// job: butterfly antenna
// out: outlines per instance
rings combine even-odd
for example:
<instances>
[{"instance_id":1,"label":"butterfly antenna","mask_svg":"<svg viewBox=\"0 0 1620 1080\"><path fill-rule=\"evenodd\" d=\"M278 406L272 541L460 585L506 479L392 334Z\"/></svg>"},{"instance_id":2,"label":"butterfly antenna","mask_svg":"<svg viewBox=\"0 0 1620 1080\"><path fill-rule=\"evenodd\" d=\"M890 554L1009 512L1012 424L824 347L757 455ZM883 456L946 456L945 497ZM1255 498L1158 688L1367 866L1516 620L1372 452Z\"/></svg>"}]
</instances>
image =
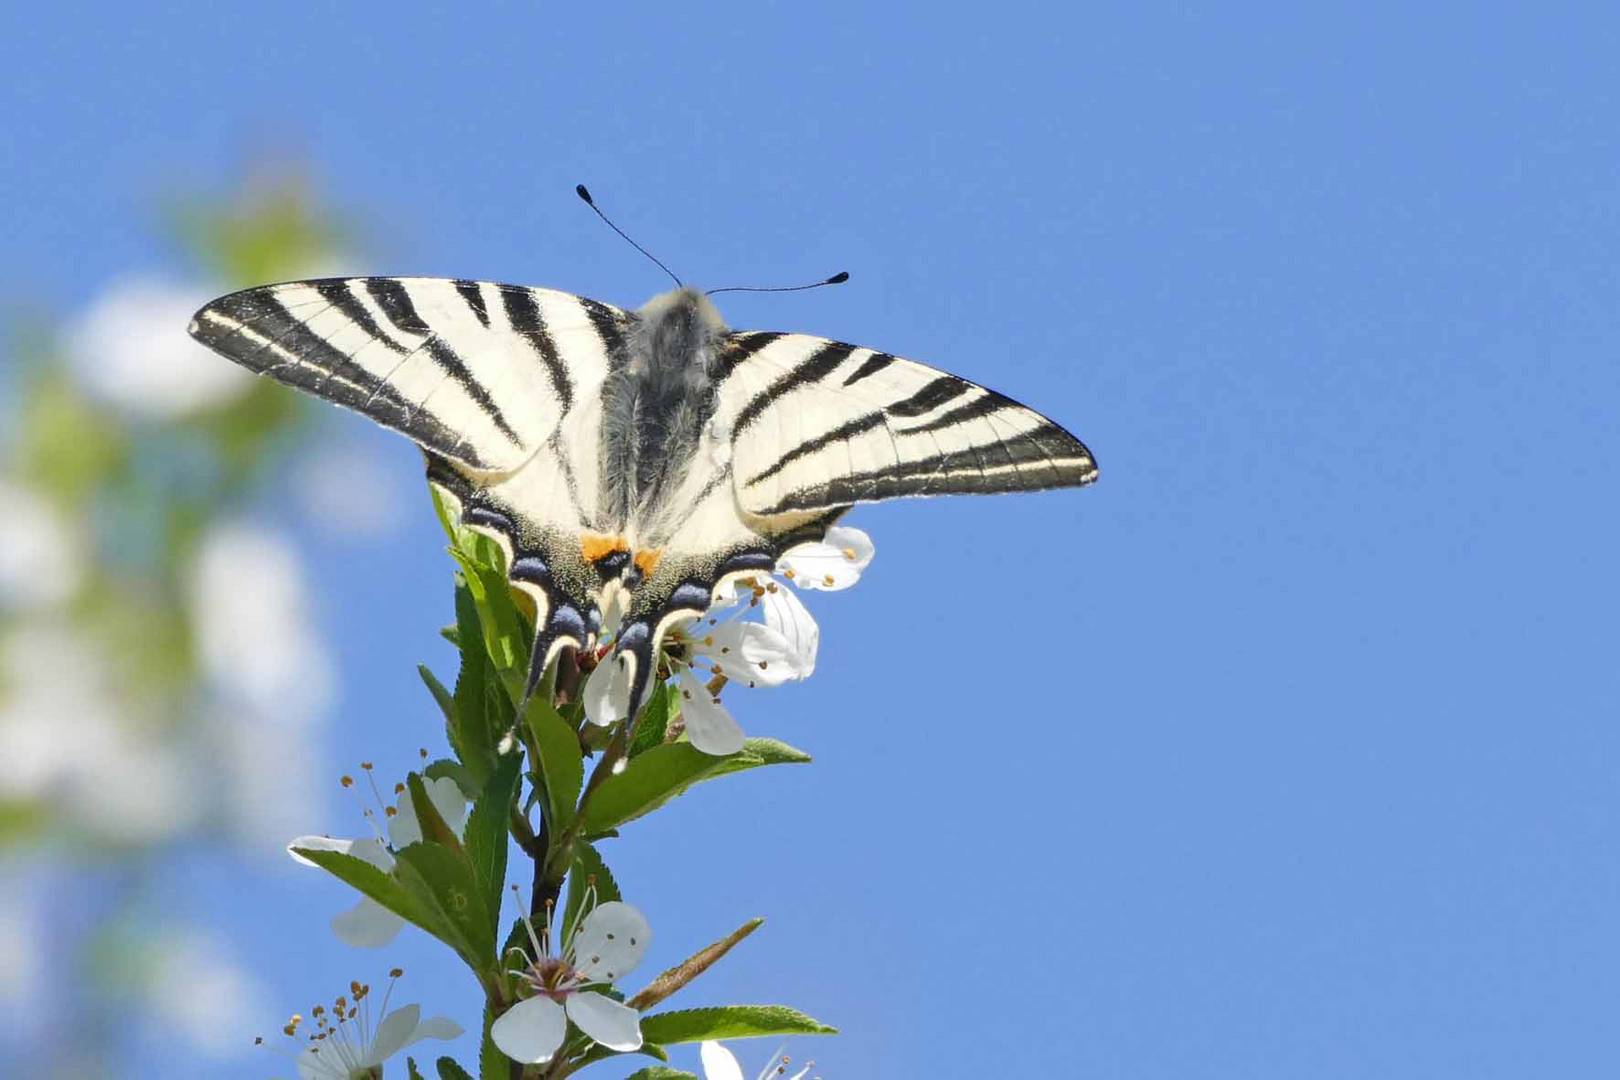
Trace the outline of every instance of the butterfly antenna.
<instances>
[{"instance_id":1,"label":"butterfly antenna","mask_svg":"<svg viewBox=\"0 0 1620 1080\"><path fill-rule=\"evenodd\" d=\"M663 263L630 237L606 216L596 204L585 185L576 184L576 193L606 224L622 238L671 277L678 287L684 287L684 283Z\"/></svg>"},{"instance_id":2,"label":"butterfly antenna","mask_svg":"<svg viewBox=\"0 0 1620 1080\"><path fill-rule=\"evenodd\" d=\"M828 278L814 283L784 287L728 287L708 290L705 295L714 295L719 293L740 291L757 292L784 292L801 291L818 288L825 286L841 284L849 280L849 272L841 271Z\"/></svg>"}]
</instances>

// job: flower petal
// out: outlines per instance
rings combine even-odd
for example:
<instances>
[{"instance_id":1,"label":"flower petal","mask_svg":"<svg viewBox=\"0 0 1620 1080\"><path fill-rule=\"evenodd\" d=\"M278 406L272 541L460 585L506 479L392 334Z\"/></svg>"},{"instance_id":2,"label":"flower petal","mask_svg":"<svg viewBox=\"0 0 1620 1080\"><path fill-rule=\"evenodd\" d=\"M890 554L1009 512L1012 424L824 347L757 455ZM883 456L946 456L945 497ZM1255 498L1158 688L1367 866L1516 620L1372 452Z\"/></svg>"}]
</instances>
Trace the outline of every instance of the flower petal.
<instances>
[{"instance_id":1,"label":"flower petal","mask_svg":"<svg viewBox=\"0 0 1620 1080\"><path fill-rule=\"evenodd\" d=\"M359 1063L361 1067L380 1065L409 1042L420 1021L420 1006L415 1003L401 1007L387 1014L378 1026L371 1045Z\"/></svg>"},{"instance_id":2,"label":"flower petal","mask_svg":"<svg viewBox=\"0 0 1620 1080\"><path fill-rule=\"evenodd\" d=\"M442 1040L452 1040L461 1036L465 1028L448 1017L438 1016L421 1021L406 1043L407 1047L426 1038Z\"/></svg>"},{"instance_id":3,"label":"flower petal","mask_svg":"<svg viewBox=\"0 0 1620 1080\"><path fill-rule=\"evenodd\" d=\"M617 657L610 655L600 662L587 679L582 698L587 718L595 725L606 727L626 718L629 706L630 682L627 666Z\"/></svg>"},{"instance_id":4,"label":"flower petal","mask_svg":"<svg viewBox=\"0 0 1620 1080\"><path fill-rule=\"evenodd\" d=\"M704 753L717 756L725 756L741 750L744 745L744 732L729 713L688 668L679 675L679 687L682 699L681 712L688 736L693 746Z\"/></svg>"},{"instance_id":5,"label":"flower petal","mask_svg":"<svg viewBox=\"0 0 1620 1080\"><path fill-rule=\"evenodd\" d=\"M742 1069L735 1056L719 1042L706 1040L700 1043L700 1056L706 1080L744 1080Z\"/></svg>"},{"instance_id":6,"label":"flower petal","mask_svg":"<svg viewBox=\"0 0 1620 1080\"><path fill-rule=\"evenodd\" d=\"M796 545L777 559L777 570L805 589L836 591L854 585L871 561L876 550L869 536L861 530L843 526L836 526L828 530L824 540Z\"/></svg>"},{"instance_id":7,"label":"flower petal","mask_svg":"<svg viewBox=\"0 0 1620 1080\"><path fill-rule=\"evenodd\" d=\"M495 1020L490 1029L491 1038L499 1049L511 1059L526 1064L542 1064L549 1061L562 1044L567 1026L567 1017L562 1006L546 997L536 997L519 1002Z\"/></svg>"},{"instance_id":8,"label":"flower petal","mask_svg":"<svg viewBox=\"0 0 1620 1080\"><path fill-rule=\"evenodd\" d=\"M570 945L574 968L590 982L611 982L629 972L640 962L651 936L650 926L639 910L623 901L608 901L598 905L580 922Z\"/></svg>"},{"instance_id":9,"label":"flower petal","mask_svg":"<svg viewBox=\"0 0 1620 1080\"><path fill-rule=\"evenodd\" d=\"M717 667L732 681L748 686L776 686L809 674L792 642L775 628L762 623L743 621L729 621L714 627L696 642L696 652Z\"/></svg>"},{"instance_id":10,"label":"flower petal","mask_svg":"<svg viewBox=\"0 0 1620 1080\"><path fill-rule=\"evenodd\" d=\"M765 625L774 630L787 642L791 662L799 673L796 677L805 679L813 672L819 647L819 627L812 615L792 590L782 587L773 580L762 598Z\"/></svg>"},{"instance_id":11,"label":"flower petal","mask_svg":"<svg viewBox=\"0 0 1620 1080\"><path fill-rule=\"evenodd\" d=\"M455 781L448 777L424 778L424 788L430 802L453 831L459 832L466 815L466 801ZM387 820L390 840L395 850L423 840L420 823L408 788L399 795L396 805L396 813Z\"/></svg>"},{"instance_id":12,"label":"flower petal","mask_svg":"<svg viewBox=\"0 0 1620 1080\"><path fill-rule=\"evenodd\" d=\"M368 897L363 897L354 907L333 917L330 924L335 935L347 945L360 948L380 948L392 942L406 923L403 919Z\"/></svg>"},{"instance_id":13,"label":"flower petal","mask_svg":"<svg viewBox=\"0 0 1620 1080\"><path fill-rule=\"evenodd\" d=\"M586 991L570 995L565 1004L567 1015L584 1033L598 1043L616 1051L634 1051L642 1046L643 1040L639 1025L640 1015L636 1010L599 993Z\"/></svg>"}]
</instances>

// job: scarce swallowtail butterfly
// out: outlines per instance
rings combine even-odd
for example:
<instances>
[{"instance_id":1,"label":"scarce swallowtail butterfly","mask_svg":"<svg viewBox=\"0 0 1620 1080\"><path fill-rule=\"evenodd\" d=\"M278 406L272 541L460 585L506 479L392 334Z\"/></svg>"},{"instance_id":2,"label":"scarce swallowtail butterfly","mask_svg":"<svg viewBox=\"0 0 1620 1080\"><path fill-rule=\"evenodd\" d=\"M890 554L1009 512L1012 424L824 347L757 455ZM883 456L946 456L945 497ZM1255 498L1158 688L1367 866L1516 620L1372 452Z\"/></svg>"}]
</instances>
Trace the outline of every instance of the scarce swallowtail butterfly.
<instances>
[{"instance_id":1,"label":"scarce swallowtail butterfly","mask_svg":"<svg viewBox=\"0 0 1620 1080\"><path fill-rule=\"evenodd\" d=\"M616 648L630 691L631 718L649 688L663 637L674 624L699 617L740 579L771 572L779 555L796 543L818 539L856 503L912 496L1006 492L1087 485L1099 475L1093 456L1075 436L1042 415L978 384L887 352L803 334L729 329L705 293L684 286L655 297L635 312L554 290L459 279L363 277L288 282L236 291L203 307L189 326L195 339L251 370L366 415L412 439L426 454L429 479L454 498L464 525L492 537L504 550L511 585L533 599L537 612L529 691L562 649L593 649L605 619L618 620Z\"/></svg>"}]
</instances>

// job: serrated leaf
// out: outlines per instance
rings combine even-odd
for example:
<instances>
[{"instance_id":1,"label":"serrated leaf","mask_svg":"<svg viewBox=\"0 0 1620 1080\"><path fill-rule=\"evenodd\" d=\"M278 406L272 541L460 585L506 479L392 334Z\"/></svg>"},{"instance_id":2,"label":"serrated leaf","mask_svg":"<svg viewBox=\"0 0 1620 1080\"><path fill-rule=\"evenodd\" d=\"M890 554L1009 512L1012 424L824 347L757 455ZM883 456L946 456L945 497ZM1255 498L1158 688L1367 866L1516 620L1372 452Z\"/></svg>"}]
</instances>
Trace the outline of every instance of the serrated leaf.
<instances>
[{"instance_id":1,"label":"serrated leaf","mask_svg":"<svg viewBox=\"0 0 1620 1080\"><path fill-rule=\"evenodd\" d=\"M471 775L480 790L493 769L499 735L493 733L490 717L489 686L492 674L487 655L482 645L482 633L477 604L464 581L456 589L457 638L461 643L461 664L453 696L454 722L447 726L452 747Z\"/></svg>"},{"instance_id":2,"label":"serrated leaf","mask_svg":"<svg viewBox=\"0 0 1620 1080\"><path fill-rule=\"evenodd\" d=\"M407 1057L408 1080L425 1080L412 1057Z\"/></svg>"},{"instance_id":3,"label":"serrated leaf","mask_svg":"<svg viewBox=\"0 0 1620 1080\"><path fill-rule=\"evenodd\" d=\"M728 756L708 756L686 742L659 745L628 761L624 772L608 777L590 793L581 811L584 835L594 839L611 829L651 812L701 781L770 764L810 762L810 755L772 739L753 738L746 740L743 750Z\"/></svg>"},{"instance_id":4,"label":"serrated leaf","mask_svg":"<svg viewBox=\"0 0 1620 1080\"><path fill-rule=\"evenodd\" d=\"M495 1017L492 1007L487 1002L483 1014L483 1032L480 1045L479 1067L481 1080L509 1080L513 1063L494 1043L490 1033Z\"/></svg>"},{"instance_id":5,"label":"serrated leaf","mask_svg":"<svg viewBox=\"0 0 1620 1080\"><path fill-rule=\"evenodd\" d=\"M437 1059L436 1066L440 1080L473 1080L472 1076L463 1069L453 1058L446 1056Z\"/></svg>"},{"instance_id":6,"label":"serrated leaf","mask_svg":"<svg viewBox=\"0 0 1620 1080\"><path fill-rule=\"evenodd\" d=\"M420 677L434 698L441 710L447 723L453 726L455 722L455 713L453 697L451 693L425 664L418 664L417 669Z\"/></svg>"},{"instance_id":7,"label":"serrated leaf","mask_svg":"<svg viewBox=\"0 0 1620 1080\"><path fill-rule=\"evenodd\" d=\"M622 899L620 890L611 872L597 851L591 844L581 841L574 846L574 859L569 871L567 896L562 919L562 942L571 940L573 928L580 915L588 882L594 878L597 904Z\"/></svg>"},{"instance_id":8,"label":"serrated leaf","mask_svg":"<svg viewBox=\"0 0 1620 1080\"><path fill-rule=\"evenodd\" d=\"M545 791L545 812L553 837L560 835L574 820L575 808L584 780L584 764L578 736L575 730L565 722L550 702L538 695L530 699L527 711L527 722L539 752L538 767Z\"/></svg>"},{"instance_id":9,"label":"serrated leaf","mask_svg":"<svg viewBox=\"0 0 1620 1080\"><path fill-rule=\"evenodd\" d=\"M755 931L763 924L764 919L756 917L723 938L707 946L680 963L664 971L630 1000L631 1006L641 1012L653 1007L674 994L700 975L730 951L733 947Z\"/></svg>"},{"instance_id":10,"label":"serrated leaf","mask_svg":"<svg viewBox=\"0 0 1620 1080\"><path fill-rule=\"evenodd\" d=\"M765 1036L836 1034L837 1030L791 1008L775 1005L736 1005L666 1012L644 1016L641 1023L643 1037L646 1041L664 1045L702 1041Z\"/></svg>"},{"instance_id":11,"label":"serrated leaf","mask_svg":"<svg viewBox=\"0 0 1620 1080\"><path fill-rule=\"evenodd\" d=\"M484 899L488 918L490 940L495 938L504 897L509 844L508 833L512 805L516 797L521 772L522 754L514 752L501 759L484 790L476 800L465 827L464 846L479 890Z\"/></svg>"},{"instance_id":12,"label":"serrated leaf","mask_svg":"<svg viewBox=\"0 0 1620 1080\"><path fill-rule=\"evenodd\" d=\"M632 1074L626 1080L700 1080L696 1075L679 1069L665 1066L649 1066Z\"/></svg>"},{"instance_id":13,"label":"serrated leaf","mask_svg":"<svg viewBox=\"0 0 1620 1080\"><path fill-rule=\"evenodd\" d=\"M454 947L453 929L444 923L432 906L426 903L397 878L355 856L329 850L294 848L298 854L319 866L387 909Z\"/></svg>"},{"instance_id":14,"label":"serrated leaf","mask_svg":"<svg viewBox=\"0 0 1620 1080\"><path fill-rule=\"evenodd\" d=\"M470 864L462 854L433 843L414 843L396 852L396 873L400 880L437 918L451 933L438 935L454 948L481 978L494 971L495 930L488 920Z\"/></svg>"}]
</instances>

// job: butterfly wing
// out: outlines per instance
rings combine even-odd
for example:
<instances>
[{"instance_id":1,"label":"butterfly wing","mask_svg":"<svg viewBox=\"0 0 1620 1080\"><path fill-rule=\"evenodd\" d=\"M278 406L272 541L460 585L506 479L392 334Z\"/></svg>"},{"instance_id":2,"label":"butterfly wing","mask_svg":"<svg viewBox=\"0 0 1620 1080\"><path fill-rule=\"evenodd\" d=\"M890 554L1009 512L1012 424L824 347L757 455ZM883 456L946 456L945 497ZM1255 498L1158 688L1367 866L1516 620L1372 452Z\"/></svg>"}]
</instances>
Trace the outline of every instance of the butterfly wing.
<instances>
[{"instance_id":1,"label":"butterfly wing","mask_svg":"<svg viewBox=\"0 0 1620 1080\"><path fill-rule=\"evenodd\" d=\"M598 525L597 457L601 383L622 361L634 316L606 304L554 290L450 279L369 277L292 282L249 289L220 298L199 310L190 327L193 337L249 369L354 410L413 439L428 455L430 479L458 499L464 523L496 539L506 551L511 582L535 599L538 611L535 663L540 670L562 644L584 645L594 631L602 580L580 555L580 535Z\"/></svg>"},{"instance_id":2,"label":"butterfly wing","mask_svg":"<svg viewBox=\"0 0 1620 1080\"><path fill-rule=\"evenodd\" d=\"M1003 395L946 372L882 352L806 335L745 331L730 335L722 397L733 440L733 480L738 504L746 515L767 519L816 513L865 501L956 493L995 493L1086 485L1099 476L1095 460L1083 443L1055 422Z\"/></svg>"}]
</instances>

